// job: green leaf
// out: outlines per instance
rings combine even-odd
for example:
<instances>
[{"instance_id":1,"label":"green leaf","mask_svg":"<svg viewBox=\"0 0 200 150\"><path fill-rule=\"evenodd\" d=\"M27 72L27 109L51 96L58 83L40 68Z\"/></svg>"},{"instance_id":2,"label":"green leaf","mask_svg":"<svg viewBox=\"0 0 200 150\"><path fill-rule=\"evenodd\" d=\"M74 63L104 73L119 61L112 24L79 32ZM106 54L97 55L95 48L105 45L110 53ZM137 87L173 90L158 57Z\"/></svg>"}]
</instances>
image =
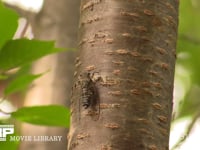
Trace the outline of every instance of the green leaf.
<instances>
[{"instance_id":1,"label":"green leaf","mask_svg":"<svg viewBox=\"0 0 200 150\"><path fill-rule=\"evenodd\" d=\"M69 109L66 108L66 107L58 105L49 105L45 106L41 106L25 107L21 108L15 112L11 113L11 117L21 121L26 122L33 124L39 125L56 126L69 127L70 114Z\"/></svg>"},{"instance_id":2,"label":"green leaf","mask_svg":"<svg viewBox=\"0 0 200 150\"><path fill-rule=\"evenodd\" d=\"M3 46L6 41L12 39L14 35L18 25L18 22L17 24L18 17L17 13L12 10L5 7L4 6L0 0L0 16L1 20L0 27L0 49Z\"/></svg>"},{"instance_id":3,"label":"green leaf","mask_svg":"<svg viewBox=\"0 0 200 150\"><path fill-rule=\"evenodd\" d=\"M57 52L63 51L63 49L54 48L54 42L52 41L49 42L45 41L34 40L22 39L18 39L16 40L11 40L6 43L3 47L0 52L0 69L3 70L7 70L24 65L25 65L36 60L37 59L49 54Z\"/></svg>"},{"instance_id":4,"label":"green leaf","mask_svg":"<svg viewBox=\"0 0 200 150\"><path fill-rule=\"evenodd\" d=\"M16 78L16 79L9 83L9 85L5 88L4 93L5 97L6 96L12 93L21 91L27 88L28 86L29 85L30 85L32 81L36 79L42 75L44 74L39 74L35 75L31 74L26 74L28 75L24 75Z\"/></svg>"}]
</instances>

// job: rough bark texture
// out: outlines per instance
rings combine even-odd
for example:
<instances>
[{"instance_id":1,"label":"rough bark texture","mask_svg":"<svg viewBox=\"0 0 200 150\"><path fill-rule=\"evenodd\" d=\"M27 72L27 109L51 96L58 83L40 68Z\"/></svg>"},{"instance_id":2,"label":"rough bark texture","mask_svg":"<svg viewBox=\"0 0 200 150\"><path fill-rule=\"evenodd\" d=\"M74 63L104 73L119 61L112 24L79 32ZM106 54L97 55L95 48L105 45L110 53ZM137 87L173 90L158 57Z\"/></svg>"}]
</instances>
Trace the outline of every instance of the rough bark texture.
<instances>
[{"instance_id":1,"label":"rough bark texture","mask_svg":"<svg viewBox=\"0 0 200 150\"><path fill-rule=\"evenodd\" d=\"M49 70L49 72L39 79L34 83L34 87L31 88L28 94L25 102L25 106L40 105L54 104L69 105L69 100L72 83L74 60L74 52L66 52L62 53L48 56L36 62L33 68L33 73L39 73L44 72ZM43 9L39 14L35 15L30 15L26 16L30 22L33 30L34 36L36 39L49 40L56 40L56 46L58 47L75 48L77 41L77 33L79 14L80 0L60 0L57 2L54 0L45 0ZM37 135L54 136L58 135L63 137L61 142L25 142L21 143L21 150L53 150L57 149L59 150L63 150L67 148L67 130L62 128L43 127L27 124L23 124L22 129L22 135Z\"/></svg>"},{"instance_id":2,"label":"rough bark texture","mask_svg":"<svg viewBox=\"0 0 200 150\"><path fill-rule=\"evenodd\" d=\"M79 56L76 60L75 84L73 88L71 109L71 129L70 127L68 150L75 150L168 150L169 135L172 106L173 82L174 78L176 39L177 41L178 11L178 0L164 0L160 1L154 0L82 0L81 9L79 49ZM83 73L89 74L86 78L82 78ZM85 101L88 101L88 107L85 107ZM97 109L100 102L100 111ZM96 94L91 89L97 90Z\"/></svg>"}]
</instances>

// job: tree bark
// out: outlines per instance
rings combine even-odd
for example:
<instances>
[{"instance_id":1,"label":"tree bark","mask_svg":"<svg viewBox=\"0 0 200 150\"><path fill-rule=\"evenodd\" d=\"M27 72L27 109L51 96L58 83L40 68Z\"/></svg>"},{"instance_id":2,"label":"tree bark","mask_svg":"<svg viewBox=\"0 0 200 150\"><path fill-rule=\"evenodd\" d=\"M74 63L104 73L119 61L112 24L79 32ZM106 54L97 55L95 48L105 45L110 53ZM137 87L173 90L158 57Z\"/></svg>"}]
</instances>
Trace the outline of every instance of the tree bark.
<instances>
[{"instance_id":1,"label":"tree bark","mask_svg":"<svg viewBox=\"0 0 200 150\"><path fill-rule=\"evenodd\" d=\"M25 106L42 105L55 104L59 104L69 106L69 100L72 83L74 67L74 62L75 52L68 51L62 53L51 55L41 59L34 64L32 71L34 73L38 73L50 71L43 76L34 83L34 87L31 88L26 97ZM35 15L30 15L26 16L32 27L35 39L48 40L56 40L56 47L72 48L76 48L77 38L77 33L79 14L80 0L59 0L59 2L55 2L55 0L45 0L43 8L39 14ZM57 136L57 135L62 136L62 142L21 142L20 148L24 150L53 150L57 149L59 150L63 150L67 148L67 141L66 137L67 133L67 129L62 128L50 127L46 127L36 126L28 124L22 124L22 135L27 135L34 136L34 135Z\"/></svg>"},{"instance_id":2,"label":"tree bark","mask_svg":"<svg viewBox=\"0 0 200 150\"><path fill-rule=\"evenodd\" d=\"M71 101L71 124L70 128L68 149L71 150L128 150L168 150L169 136L172 107L173 87L174 73L176 54L176 47L178 20L178 0L164 0L160 1L154 0L108 0L81 0L81 15L79 27L79 55L76 59L75 83L74 83Z\"/></svg>"}]
</instances>

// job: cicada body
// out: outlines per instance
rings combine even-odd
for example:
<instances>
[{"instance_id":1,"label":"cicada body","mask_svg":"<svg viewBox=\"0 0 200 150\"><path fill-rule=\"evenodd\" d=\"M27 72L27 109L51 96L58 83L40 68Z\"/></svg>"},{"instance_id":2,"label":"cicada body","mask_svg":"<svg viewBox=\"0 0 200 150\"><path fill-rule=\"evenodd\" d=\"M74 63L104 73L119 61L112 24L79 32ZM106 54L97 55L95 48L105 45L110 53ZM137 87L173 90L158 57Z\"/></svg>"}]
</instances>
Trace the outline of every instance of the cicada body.
<instances>
[{"instance_id":1,"label":"cicada body","mask_svg":"<svg viewBox=\"0 0 200 150\"><path fill-rule=\"evenodd\" d=\"M80 83L81 91L81 98L79 104L79 112L81 108L80 105L81 104L84 109L88 109L88 115L92 116L92 119L95 116L99 116L100 107L99 106L99 97L98 92L96 87L95 82L94 83L90 76L90 73L86 72L81 74L80 73L79 79L78 79ZM96 118L95 120L97 120Z\"/></svg>"}]
</instances>

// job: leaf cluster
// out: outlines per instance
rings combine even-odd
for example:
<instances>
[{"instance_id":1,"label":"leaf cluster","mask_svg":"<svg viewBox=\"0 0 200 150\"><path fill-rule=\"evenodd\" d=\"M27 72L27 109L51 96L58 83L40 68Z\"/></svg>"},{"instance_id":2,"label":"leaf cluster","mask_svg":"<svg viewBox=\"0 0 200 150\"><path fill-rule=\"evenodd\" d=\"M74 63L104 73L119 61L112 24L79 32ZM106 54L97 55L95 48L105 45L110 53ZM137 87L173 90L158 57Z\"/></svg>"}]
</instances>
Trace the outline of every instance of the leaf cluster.
<instances>
[{"instance_id":1,"label":"leaf cluster","mask_svg":"<svg viewBox=\"0 0 200 150\"><path fill-rule=\"evenodd\" d=\"M33 74L29 73L29 67L31 63L38 59L42 57L50 54L60 52L65 50L63 49L54 47L54 41L41 41L33 39L32 40L23 38L24 39L12 39L17 29L18 25L18 15L13 10L6 8L0 1L0 16L1 20L0 31L0 82L6 81L9 83L6 87L3 92L3 97L1 98L2 102L8 96L16 92L24 91L32 82L47 72L37 74ZM13 118L25 122L38 125L56 126L67 127L69 126L69 111L66 107L57 105L49 105L47 106L43 106L23 107L19 109L14 112L8 113L0 108L1 113L9 114L11 118ZM0 124L3 124L3 121L0 121Z\"/></svg>"}]
</instances>

